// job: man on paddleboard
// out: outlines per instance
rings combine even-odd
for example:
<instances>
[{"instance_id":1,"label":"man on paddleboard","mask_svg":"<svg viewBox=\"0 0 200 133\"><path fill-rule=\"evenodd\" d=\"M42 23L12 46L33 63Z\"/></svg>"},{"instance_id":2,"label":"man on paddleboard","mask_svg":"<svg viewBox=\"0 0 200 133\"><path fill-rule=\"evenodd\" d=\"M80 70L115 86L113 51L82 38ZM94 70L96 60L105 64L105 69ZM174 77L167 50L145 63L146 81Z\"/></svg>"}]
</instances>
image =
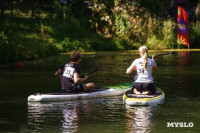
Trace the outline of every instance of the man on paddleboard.
<instances>
[{"instance_id":1,"label":"man on paddleboard","mask_svg":"<svg viewBox=\"0 0 200 133\"><path fill-rule=\"evenodd\" d=\"M55 76L59 78L60 78L61 85L61 89L65 92L81 92L88 91L92 90L95 86L95 84L94 83L80 84L84 81L87 80L88 76L87 74L82 78L78 77L80 76L80 68L79 64L81 61L81 54L78 52L73 52L70 56L71 62L64 65L55 72ZM61 77L60 75L61 73Z\"/></svg>"},{"instance_id":2,"label":"man on paddleboard","mask_svg":"<svg viewBox=\"0 0 200 133\"><path fill-rule=\"evenodd\" d=\"M148 48L145 46L141 46L139 49L139 53L141 57L133 61L133 62L129 68L127 69L126 74L130 74L133 70L136 70L137 73L134 79L133 89L133 93L138 94L147 95L153 93L155 93L156 89L156 87L154 83L153 84L152 70L155 72L157 71L157 67L155 61L154 62L155 55L152 56L152 59L149 59L147 54L148 52Z\"/></svg>"}]
</instances>

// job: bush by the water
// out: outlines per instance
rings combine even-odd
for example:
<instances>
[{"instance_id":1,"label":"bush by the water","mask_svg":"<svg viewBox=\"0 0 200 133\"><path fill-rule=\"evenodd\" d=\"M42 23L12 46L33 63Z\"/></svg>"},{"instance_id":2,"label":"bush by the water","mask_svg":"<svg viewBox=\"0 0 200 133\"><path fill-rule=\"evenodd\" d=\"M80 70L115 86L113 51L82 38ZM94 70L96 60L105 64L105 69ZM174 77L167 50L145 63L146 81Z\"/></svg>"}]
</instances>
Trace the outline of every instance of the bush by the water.
<instances>
[{"instance_id":1,"label":"bush by the water","mask_svg":"<svg viewBox=\"0 0 200 133\"><path fill-rule=\"evenodd\" d=\"M72 1L66 4L60 3L60 0L54 0L50 2L46 1L42 1L38 2L34 1L10 1L6 0L1 4L0 23L0 63L22 60L29 60L49 57L47 56L55 55L61 52L82 51L94 51L117 50L129 50L138 49L139 46L143 45L147 45L149 49L170 49L184 47L186 46L177 45L176 41L177 35L177 20L172 16L168 12L170 4L168 0L156 1L151 0L145 1L124 2L117 0L110 1L104 0L98 1L94 0L88 1L89 3L80 0L72 2ZM199 48L200 46L199 38L200 34L200 22L194 19L194 21L189 21L189 34L190 48Z\"/></svg>"},{"instance_id":2,"label":"bush by the water","mask_svg":"<svg viewBox=\"0 0 200 133\"><path fill-rule=\"evenodd\" d=\"M12 61L31 59L44 58L48 56L58 54L59 52L82 51L87 51L118 50L127 50L136 49L142 45L147 45L151 49L160 49L177 48L176 39L176 24L173 20L169 19L164 21L159 21L151 19L148 20L148 25L141 25L135 32L135 38L131 38L128 33L127 35L123 33L123 36L117 36L110 38L106 38L101 34L94 33L78 24L71 23L63 20L59 20L47 21L49 20L14 19L16 20L11 22L9 18L1 23L0 31L0 62L2 63ZM191 47L196 48L200 45L199 41L200 31L200 22L199 21L195 22L190 22L190 41Z\"/></svg>"},{"instance_id":3,"label":"bush by the water","mask_svg":"<svg viewBox=\"0 0 200 133\"><path fill-rule=\"evenodd\" d=\"M107 39L95 33L93 33L88 29L82 27L78 24L69 23L67 20L54 20L48 21L50 20L26 19L16 19L12 22L9 18L1 22L0 27L0 63L4 63L12 61L25 60L29 60L41 58L45 58L52 55L55 55L61 52L68 52L76 50L79 51L107 50L116 50L116 47L112 43L112 39Z\"/></svg>"}]
</instances>

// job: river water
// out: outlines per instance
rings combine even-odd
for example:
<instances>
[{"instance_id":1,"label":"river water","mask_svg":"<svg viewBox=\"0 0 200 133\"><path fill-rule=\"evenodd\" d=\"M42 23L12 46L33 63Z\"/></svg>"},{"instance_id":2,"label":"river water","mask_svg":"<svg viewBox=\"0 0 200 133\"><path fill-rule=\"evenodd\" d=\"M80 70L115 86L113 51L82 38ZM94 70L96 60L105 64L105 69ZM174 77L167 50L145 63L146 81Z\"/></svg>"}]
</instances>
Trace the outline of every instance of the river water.
<instances>
[{"instance_id":1,"label":"river water","mask_svg":"<svg viewBox=\"0 0 200 133\"><path fill-rule=\"evenodd\" d=\"M38 92L43 93L52 92L60 89L59 86L59 82L53 75L54 73L60 66L69 61L69 55L65 54L43 60L23 62L24 66L23 71L17 71L15 64L5 65L0 66L0 124L0 133L14 132L29 133L35 132L40 133L57 133L61 132L66 133L80 132L87 133L132 133L155 132L159 133L178 132L182 133L187 132L197 133L200 132L200 86L200 52L196 51L179 51L172 55L167 55L155 58L159 71L153 74L156 85L164 91L166 96L164 101L159 104L151 106L135 106L129 107L123 104L122 96L118 96L109 98L104 98L85 100L59 102L45 103L28 103L26 98L30 95ZM87 72L100 66L104 69L93 74L88 78L88 82L94 82L98 88L99 87L131 82L135 73L126 76L125 72L134 59L138 58L139 56L137 51L126 51L124 52L108 52L84 53L80 66L82 75ZM185 127L168 127L172 122L183 123ZM150 51L148 55L166 53L166 51Z\"/></svg>"}]
</instances>

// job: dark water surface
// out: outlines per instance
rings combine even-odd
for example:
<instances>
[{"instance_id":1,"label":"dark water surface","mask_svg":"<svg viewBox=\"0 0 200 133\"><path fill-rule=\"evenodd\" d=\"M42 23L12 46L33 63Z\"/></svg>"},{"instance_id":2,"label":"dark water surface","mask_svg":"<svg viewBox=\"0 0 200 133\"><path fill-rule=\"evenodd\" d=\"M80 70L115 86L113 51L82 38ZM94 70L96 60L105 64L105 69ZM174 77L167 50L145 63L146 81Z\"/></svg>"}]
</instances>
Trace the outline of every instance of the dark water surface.
<instances>
[{"instance_id":1,"label":"dark water surface","mask_svg":"<svg viewBox=\"0 0 200 133\"><path fill-rule=\"evenodd\" d=\"M97 133L116 133L155 132L159 133L178 132L187 132L196 133L200 132L200 52L194 51L190 52L177 52L173 55L168 55L161 57L157 57L156 61L159 71L154 74L154 80L157 86L165 92L166 96L164 101L160 104L152 106L136 106L130 107L123 105L122 96L118 96L110 98L103 98L87 100L71 101L47 103L28 103L26 98L30 95L38 92L43 93L51 92L59 90L59 82L53 75L54 73L60 66L69 61L69 55L62 55L44 60L40 60L29 62L23 62L24 66L24 70L21 72L17 72L16 65L4 65L0 66L0 133L14 132L61 133L74 132ZM139 57L138 52L100 52L95 54L84 54L80 65L82 74L83 74L100 66L104 69L93 74L89 77L88 82L94 82L97 87L119 84L131 81L134 74L126 75L125 72L134 59ZM192 123L194 127L167 127L167 122L181 122ZM164 51L154 51L158 54L165 53ZM149 55L154 54L151 51Z\"/></svg>"}]
</instances>

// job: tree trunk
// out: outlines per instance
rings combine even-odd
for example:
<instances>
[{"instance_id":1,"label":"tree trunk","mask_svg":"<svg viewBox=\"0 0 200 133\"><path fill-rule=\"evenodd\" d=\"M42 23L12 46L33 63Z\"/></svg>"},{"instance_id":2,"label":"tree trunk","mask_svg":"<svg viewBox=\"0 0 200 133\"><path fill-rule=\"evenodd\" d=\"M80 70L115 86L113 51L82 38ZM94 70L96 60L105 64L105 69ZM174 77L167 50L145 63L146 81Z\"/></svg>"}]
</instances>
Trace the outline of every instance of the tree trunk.
<instances>
[{"instance_id":1,"label":"tree trunk","mask_svg":"<svg viewBox=\"0 0 200 133\"><path fill-rule=\"evenodd\" d=\"M200 0L199 1L196 8L195 13L195 17L198 19L200 19Z\"/></svg>"},{"instance_id":2,"label":"tree trunk","mask_svg":"<svg viewBox=\"0 0 200 133\"><path fill-rule=\"evenodd\" d=\"M4 8L4 0L0 0L0 7L2 11L1 11L0 15L0 19L2 19L3 18L5 9Z\"/></svg>"},{"instance_id":3,"label":"tree trunk","mask_svg":"<svg viewBox=\"0 0 200 133\"><path fill-rule=\"evenodd\" d=\"M32 0L32 8L31 17L33 20L34 12L34 0Z\"/></svg>"},{"instance_id":4,"label":"tree trunk","mask_svg":"<svg viewBox=\"0 0 200 133\"><path fill-rule=\"evenodd\" d=\"M11 18L13 18L13 0L9 1L12 2L10 4L12 5L10 6L11 8Z\"/></svg>"},{"instance_id":5,"label":"tree trunk","mask_svg":"<svg viewBox=\"0 0 200 133\"><path fill-rule=\"evenodd\" d=\"M53 2L54 1L50 0L50 19L52 19L53 9Z\"/></svg>"}]
</instances>

